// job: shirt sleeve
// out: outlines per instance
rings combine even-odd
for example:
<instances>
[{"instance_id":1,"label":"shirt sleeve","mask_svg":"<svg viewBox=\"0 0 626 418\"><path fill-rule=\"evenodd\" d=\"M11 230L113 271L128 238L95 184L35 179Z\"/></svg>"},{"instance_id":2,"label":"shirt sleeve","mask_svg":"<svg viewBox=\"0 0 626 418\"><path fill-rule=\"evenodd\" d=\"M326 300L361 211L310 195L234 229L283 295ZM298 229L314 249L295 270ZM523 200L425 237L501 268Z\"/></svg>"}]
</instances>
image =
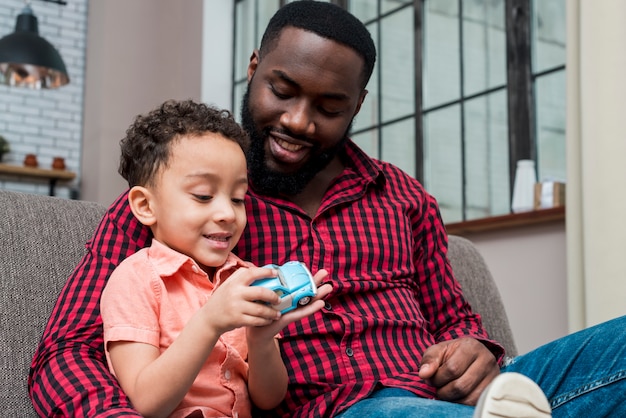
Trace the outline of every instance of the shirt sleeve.
<instances>
[{"instance_id":1,"label":"shirt sleeve","mask_svg":"<svg viewBox=\"0 0 626 418\"><path fill-rule=\"evenodd\" d=\"M159 347L160 328L159 319L159 302L161 291L158 282L151 277L152 268L148 265L145 254L136 253L125 260L114 270L106 286L103 291L100 303L102 320L103 322L105 351L110 368L114 373L108 354L107 343L111 341L128 341L144 343Z\"/></svg>"},{"instance_id":2,"label":"shirt sleeve","mask_svg":"<svg viewBox=\"0 0 626 418\"><path fill-rule=\"evenodd\" d=\"M149 244L151 237L149 229L138 223L131 212L124 192L108 210L87 247L87 253L68 279L58 298L32 362L28 382L29 394L36 412L41 416L74 416L107 417L140 416L132 408L129 401L108 369L104 353L102 323L99 306L100 297L105 284L114 269L124 258Z\"/></svg>"},{"instance_id":3,"label":"shirt sleeve","mask_svg":"<svg viewBox=\"0 0 626 418\"><path fill-rule=\"evenodd\" d=\"M420 292L420 303L430 327L429 331L433 334L438 342L469 336L481 341L494 355L499 363L504 355L504 348L498 343L490 339L483 325L479 314L473 312L468 302L463 295L460 285L455 278L447 256L448 242L447 236L436 201L432 196L426 194L424 201L423 215L418 227L415 228L417 248L415 256Z\"/></svg>"}]
</instances>

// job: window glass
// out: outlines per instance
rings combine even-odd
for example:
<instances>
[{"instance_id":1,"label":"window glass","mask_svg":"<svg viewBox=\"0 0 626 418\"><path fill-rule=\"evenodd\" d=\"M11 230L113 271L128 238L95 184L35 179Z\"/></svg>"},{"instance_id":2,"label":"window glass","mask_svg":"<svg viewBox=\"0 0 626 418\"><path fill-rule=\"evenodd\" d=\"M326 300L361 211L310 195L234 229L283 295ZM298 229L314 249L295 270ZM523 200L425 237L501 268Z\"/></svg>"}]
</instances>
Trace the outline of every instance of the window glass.
<instances>
[{"instance_id":1,"label":"window glass","mask_svg":"<svg viewBox=\"0 0 626 418\"><path fill-rule=\"evenodd\" d=\"M413 3L413 0L383 0L379 3L381 3L381 14L384 14L397 9ZM412 8L411 8L407 10L411 10L411 14L412 12Z\"/></svg>"},{"instance_id":2,"label":"window glass","mask_svg":"<svg viewBox=\"0 0 626 418\"><path fill-rule=\"evenodd\" d=\"M446 223L459 221L463 219L462 183L461 126L461 109L459 105L453 105L442 109L430 112L423 117L424 145L424 185L427 191L437 198L443 218Z\"/></svg>"},{"instance_id":3,"label":"window glass","mask_svg":"<svg viewBox=\"0 0 626 418\"><path fill-rule=\"evenodd\" d=\"M532 29L533 73L537 73L558 66L564 65L566 61L566 22L565 18L566 12L566 4L565 0L532 0L533 19L532 20Z\"/></svg>"},{"instance_id":4,"label":"window glass","mask_svg":"<svg viewBox=\"0 0 626 418\"><path fill-rule=\"evenodd\" d=\"M538 162L538 181L559 181L564 182L566 178L566 139L565 135L566 117L566 84L565 69L539 77L535 80L536 108L536 131Z\"/></svg>"},{"instance_id":5,"label":"window glass","mask_svg":"<svg viewBox=\"0 0 626 418\"><path fill-rule=\"evenodd\" d=\"M506 90L502 90L497 92L481 96L464 103L465 136L464 154L465 168L465 218L469 220L510 213L509 182L508 139Z\"/></svg>"},{"instance_id":6,"label":"window glass","mask_svg":"<svg viewBox=\"0 0 626 418\"><path fill-rule=\"evenodd\" d=\"M380 158L379 152L378 129L369 129L371 130L364 131L357 134L351 135L351 139L366 153L370 156L374 158Z\"/></svg>"},{"instance_id":7,"label":"window glass","mask_svg":"<svg viewBox=\"0 0 626 418\"><path fill-rule=\"evenodd\" d=\"M460 80L459 9L457 0L426 0L424 4L424 13L423 22L424 30L423 53L423 107L427 109L460 98Z\"/></svg>"},{"instance_id":8,"label":"window glass","mask_svg":"<svg viewBox=\"0 0 626 418\"><path fill-rule=\"evenodd\" d=\"M250 55L246 56L245 51L251 52L256 46L255 32L248 28L255 28L255 9L253 0L244 0L236 3L236 7L235 14L236 18L235 23L236 27L235 36L235 44L234 65L235 79L241 79L246 77L246 71Z\"/></svg>"},{"instance_id":9,"label":"window glass","mask_svg":"<svg viewBox=\"0 0 626 418\"><path fill-rule=\"evenodd\" d=\"M414 36L413 25L413 8L404 8L386 17L381 20L381 30L382 46L379 54L382 67L382 122L384 122L415 113L414 99L415 95L414 70L414 51L413 40Z\"/></svg>"},{"instance_id":10,"label":"window glass","mask_svg":"<svg viewBox=\"0 0 626 418\"><path fill-rule=\"evenodd\" d=\"M368 92L359 112L355 119L353 130L356 131L364 129L368 129L379 124L379 112L380 100L378 68L380 65L380 61L378 58L374 69L366 88ZM371 33L378 51L379 47L376 43L377 39L375 35L378 29L378 22L373 22L366 27Z\"/></svg>"},{"instance_id":11,"label":"window glass","mask_svg":"<svg viewBox=\"0 0 626 418\"><path fill-rule=\"evenodd\" d=\"M413 117L412 118L384 126L382 130L382 139L381 143L382 149L382 154L381 159L397 166L412 176L415 177L415 121Z\"/></svg>"},{"instance_id":12,"label":"window glass","mask_svg":"<svg viewBox=\"0 0 626 418\"><path fill-rule=\"evenodd\" d=\"M464 95L471 95L481 91L506 84L506 40L504 6L504 1L472 0L462 2L464 19L462 28L463 42Z\"/></svg>"}]
</instances>

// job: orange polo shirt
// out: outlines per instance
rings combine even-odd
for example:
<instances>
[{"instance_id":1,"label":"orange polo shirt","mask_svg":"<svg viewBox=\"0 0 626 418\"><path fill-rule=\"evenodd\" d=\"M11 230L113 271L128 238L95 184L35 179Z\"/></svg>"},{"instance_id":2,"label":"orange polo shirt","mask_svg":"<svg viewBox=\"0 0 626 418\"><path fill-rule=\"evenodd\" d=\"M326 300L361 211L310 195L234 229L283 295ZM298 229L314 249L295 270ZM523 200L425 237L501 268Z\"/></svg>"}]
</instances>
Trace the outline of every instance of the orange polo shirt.
<instances>
[{"instance_id":1,"label":"orange polo shirt","mask_svg":"<svg viewBox=\"0 0 626 418\"><path fill-rule=\"evenodd\" d=\"M253 266L230 254L226 262L217 272L213 282L209 280L208 275L189 257L173 250L153 239L151 247L143 249L123 261L110 277L101 299L101 313L104 325L104 339L107 358L112 372L107 345L108 341L132 341L150 344L160 349L162 354L177 337L193 314L200 309L216 288L238 268ZM216 417L233 416L242 418L251 416L251 407L247 389L247 346L244 328L239 328L222 335L217 343L186 396L171 416L184 417L197 410L201 410L204 417Z\"/></svg>"}]
</instances>

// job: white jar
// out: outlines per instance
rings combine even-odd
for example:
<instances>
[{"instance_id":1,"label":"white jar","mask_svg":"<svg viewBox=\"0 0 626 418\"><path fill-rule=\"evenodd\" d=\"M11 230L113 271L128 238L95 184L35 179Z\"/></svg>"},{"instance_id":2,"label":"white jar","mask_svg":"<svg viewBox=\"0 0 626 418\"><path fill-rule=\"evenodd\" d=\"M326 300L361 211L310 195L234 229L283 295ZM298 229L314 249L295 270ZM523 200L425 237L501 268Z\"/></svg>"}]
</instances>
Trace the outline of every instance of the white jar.
<instances>
[{"instance_id":1,"label":"white jar","mask_svg":"<svg viewBox=\"0 0 626 418\"><path fill-rule=\"evenodd\" d=\"M537 179L535 169L535 162L532 160L518 160L517 165L511 207L513 212L516 213L530 211L534 210L534 189Z\"/></svg>"}]
</instances>

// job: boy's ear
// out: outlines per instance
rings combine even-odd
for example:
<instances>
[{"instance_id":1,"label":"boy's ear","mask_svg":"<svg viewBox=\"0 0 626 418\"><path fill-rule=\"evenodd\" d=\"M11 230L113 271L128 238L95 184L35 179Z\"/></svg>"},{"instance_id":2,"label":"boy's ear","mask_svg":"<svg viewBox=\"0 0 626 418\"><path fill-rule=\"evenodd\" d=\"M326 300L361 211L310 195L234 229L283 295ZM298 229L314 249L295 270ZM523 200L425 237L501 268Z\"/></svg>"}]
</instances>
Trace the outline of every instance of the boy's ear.
<instances>
[{"instance_id":1,"label":"boy's ear","mask_svg":"<svg viewBox=\"0 0 626 418\"><path fill-rule=\"evenodd\" d=\"M128 201L131 209L136 218L144 225L149 226L153 225L156 221L153 204L153 196L149 189L141 186L133 186L128 193Z\"/></svg>"}]
</instances>

